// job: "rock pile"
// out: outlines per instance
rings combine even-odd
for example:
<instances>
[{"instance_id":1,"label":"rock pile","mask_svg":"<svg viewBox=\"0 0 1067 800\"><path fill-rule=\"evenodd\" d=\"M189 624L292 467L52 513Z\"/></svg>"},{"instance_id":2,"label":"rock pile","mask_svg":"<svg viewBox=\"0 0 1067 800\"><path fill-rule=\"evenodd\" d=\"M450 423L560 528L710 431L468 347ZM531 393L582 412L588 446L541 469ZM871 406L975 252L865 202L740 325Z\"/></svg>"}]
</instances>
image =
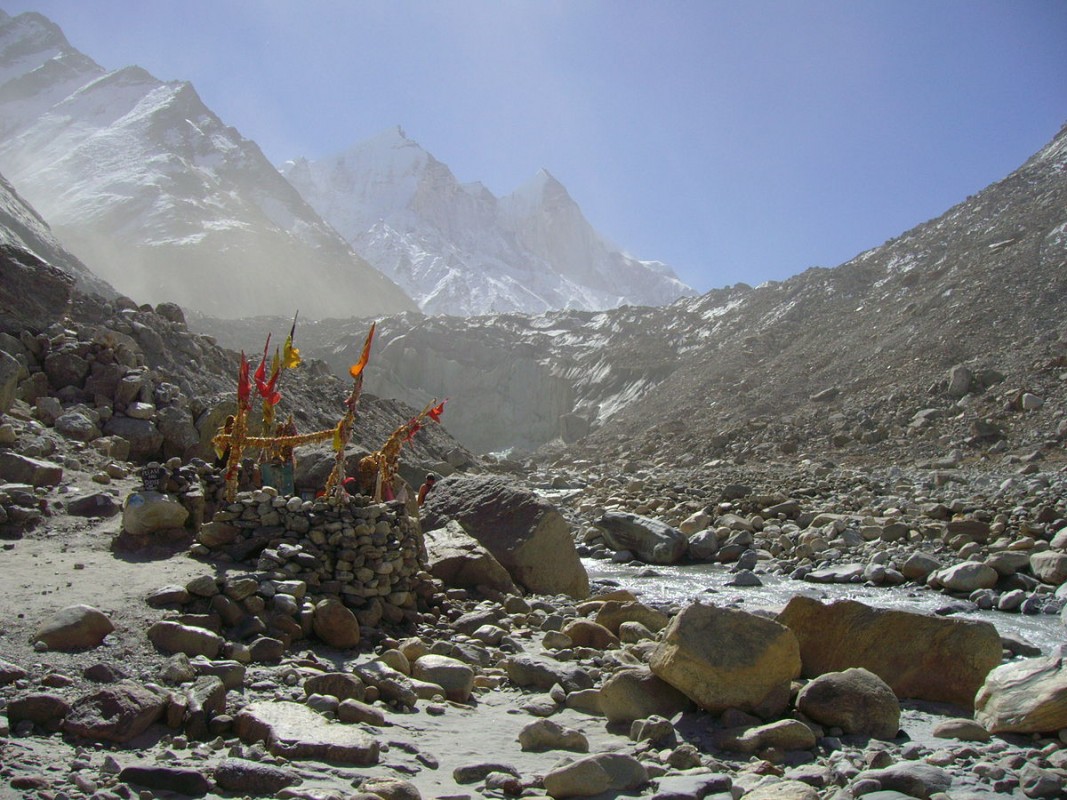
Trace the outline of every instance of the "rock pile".
<instances>
[{"instance_id":1,"label":"rock pile","mask_svg":"<svg viewBox=\"0 0 1067 800\"><path fill-rule=\"evenodd\" d=\"M428 599L435 591L428 574L423 571L421 536L418 519L409 517L403 503L375 504L363 496L346 496L343 504L278 495L273 486L239 494L235 501L220 509L199 534L194 553L240 563L253 559L260 574L288 586L302 586L296 599L301 602L306 591L317 597L333 597L354 610L362 625L374 627L383 619L395 624L415 618L418 598ZM280 596L294 595L290 590Z\"/></svg>"}]
</instances>

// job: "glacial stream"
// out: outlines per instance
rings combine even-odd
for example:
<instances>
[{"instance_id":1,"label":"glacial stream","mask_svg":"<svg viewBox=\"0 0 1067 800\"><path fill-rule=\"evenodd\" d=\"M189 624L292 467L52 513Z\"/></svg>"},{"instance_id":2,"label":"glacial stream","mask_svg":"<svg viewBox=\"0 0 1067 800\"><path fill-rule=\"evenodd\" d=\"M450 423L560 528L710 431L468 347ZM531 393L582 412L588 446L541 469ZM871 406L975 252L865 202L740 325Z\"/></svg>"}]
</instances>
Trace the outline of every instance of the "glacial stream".
<instances>
[{"instance_id":1,"label":"glacial stream","mask_svg":"<svg viewBox=\"0 0 1067 800\"><path fill-rule=\"evenodd\" d=\"M727 585L735 576L727 565L715 564L662 565L637 567L584 557L582 561L592 582L611 581L634 592L643 602L657 602L681 605L696 601L733 606L747 610L765 609L777 612L795 595L801 594L822 600L852 599L870 606L920 613L932 614L954 602L954 597L924 587L910 586L881 587L858 584L829 584L813 583L768 574L756 573L764 586L740 587ZM952 616L988 621L993 624L1001 635L1023 640L1039 648L1043 655L1051 655L1058 647L1067 643L1067 631L1058 614L1025 615L1011 612L974 610Z\"/></svg>"}]
</instances>

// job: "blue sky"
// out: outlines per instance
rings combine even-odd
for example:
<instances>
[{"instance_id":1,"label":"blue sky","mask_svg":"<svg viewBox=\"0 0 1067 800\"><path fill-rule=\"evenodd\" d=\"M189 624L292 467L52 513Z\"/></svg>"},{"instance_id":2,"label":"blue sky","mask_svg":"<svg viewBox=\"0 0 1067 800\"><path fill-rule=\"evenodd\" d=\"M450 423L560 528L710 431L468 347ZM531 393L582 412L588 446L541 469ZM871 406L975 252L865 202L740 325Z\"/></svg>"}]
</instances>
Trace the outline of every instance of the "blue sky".
<instances>
[{"instance_id":1,"label":"blue sky","mask_svg":"<svg viewBox=\"0 0 1067 800\"><path fill-rule=\"evenodd\" d=\"M258 143L272 161L331 156L395 124L450 168L461 181L481 181L498 196L510 193L545 168L562 182L600 233L636 257L663 260L700 292L734 283L784 279L811 266L834 266L942 212L1015 169L1053 137L1067 118L1067 1L1047 0L474 0L332 0L0 0L7 13L38 10L60 25L73 45L108 69L137 63L162 80L189 80L221 119Z\"/></svg>"}]
</instances>

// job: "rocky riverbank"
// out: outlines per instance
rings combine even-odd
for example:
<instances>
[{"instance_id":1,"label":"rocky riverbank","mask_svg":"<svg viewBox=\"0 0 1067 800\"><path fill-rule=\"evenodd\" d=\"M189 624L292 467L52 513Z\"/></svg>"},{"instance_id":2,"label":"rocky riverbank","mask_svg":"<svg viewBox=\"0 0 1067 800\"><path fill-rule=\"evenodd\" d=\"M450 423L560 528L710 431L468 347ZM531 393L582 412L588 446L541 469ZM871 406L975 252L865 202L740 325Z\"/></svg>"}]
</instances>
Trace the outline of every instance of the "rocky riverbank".
<instances>
[{"instance_id":1,"label":"rocky riverbank","mask_svg":"<svg viewBox=\"0 0 1067 800\"><path fill-rule=\"evenodd\" d=\"M1063 594L1033 569L1035 554L1057 554L1064 523L1064 473L1047 470L1011 478L898 472L892 478L803 463L793 470L722 467L721 478L624 467L618 478L556 468L554 503L539 499L510 479L457 477L441 482L425 515L428 556L417 613L386 618L322 608L295 552L273 560L270 540L252 562L213 559L203 542L114 553L120 519L71 516L54 488L42 492L46 521L5 545L0 730L5 789L13 797L175 797L382 798L506 796L606 796L750 798L1060 797L1067 785L1067 723L1056 697L1064 674L1054 654L1022 659L983 623L875 610L858 604L790 604L779 612L750 613L727 605L646 603L625 588L576 583L572 571L579 550L608 555L600 522L606 512L654 518L693 541L709 530L716 545L711 557L758 577L771 571L804 578L828 569L870 582L873 565L884 568L884 585L916 586L945 569L1023 552L1028 557L988 589L1005 613L1048 612ZM988 525L988 535L961 541L949 527L956 518ZM912 579L900 568L919 553L938 561L937 569ZM60 486L75 497L91 482L91 475L68 469ZM118 497L138 487L124 475L109 485ZM937 580L949 603L973 596ZM478 535L480 518L511 546ZM1000 600L1017 589L1027 596L1011 610ZM280 497L280 516L296 514L296 505ZM561 530L579 542L568 555ZM635 572L656 568L630 556ZM251 509L271 500L248 495ZM862 669L843 656L863 654ZM545 581L568 589L531 589Z\"/></svg>"}]
</instances>

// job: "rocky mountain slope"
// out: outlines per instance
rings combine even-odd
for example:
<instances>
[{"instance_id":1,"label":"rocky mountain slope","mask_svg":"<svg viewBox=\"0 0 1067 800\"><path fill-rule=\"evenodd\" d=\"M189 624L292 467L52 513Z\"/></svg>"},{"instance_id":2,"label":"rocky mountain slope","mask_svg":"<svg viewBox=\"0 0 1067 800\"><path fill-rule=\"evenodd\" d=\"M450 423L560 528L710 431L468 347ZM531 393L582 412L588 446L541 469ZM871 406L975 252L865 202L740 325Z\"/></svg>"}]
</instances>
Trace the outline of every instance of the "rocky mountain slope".
<instances>
[{"instance_id":1,"label":"rocky mountain slope","mask_svg":"<svg viewBox=\"0 0 1067 800\"><path fill-rule=\"evenodd\" d=\"M693 293L664 263L638 260L619 251L596 232L561 183L544 170L513 194L498 199L481 183L462 185L447 167L406 136L400 128L393 128L335 157L312 162L303 159L286 164L282 171L303 196L361 255L407 291L425 313L464 316L494 313L539 313L562 308L594 310L624 305L660 305Z\"/></svg>"},{"instance_id":2,"label":"rocky mountain slope","mask_svg":"<svg viewBox=\"0 0 1067 800\"><path fill-rule=\"evenodd\" d=\"M0 11L0 171L52 227L58 239L100 278L141 302L171 302L226 318L261 313L291 314L298 307L306 318L393 313L415 308L413 303L398 287L363 261L299 196L255 146L208 109L188 82L161 82L136 66L108 72L69 44L58 27L39 14L29 13L12 17Z\"/></svg>"},{"instance_id":3,"label":"rocky mountain slope","mask_svg":"<svg viewBox=\"0 0 1067 800\"><path fill-rule=\"evenodd\" d=\"M613 464L633 456L689 465L725 457L739 459L808 453L872 459L908 457L946 463L1003 448L1041 450L1045 443L1062 441L1067 420L1063 391L1067 365L1067 136L1067 128L1016 172L930 221L833 269L813 269L781 283L724 288L662 308L623 308L604 312L558 311L535 316L499 315L465 319L411 315L382 320L381 352L373 375L389 395L410 399L428 394L452 397L450 431L477 451L538 448ZM337 370L343 369L359 346L358 326L332 320L307 331L306 346ZM231 334L206 320L191 320L227 341ZM242 322L252 330L264 328L265 320Z\"/></svg>"}]
</instances>

